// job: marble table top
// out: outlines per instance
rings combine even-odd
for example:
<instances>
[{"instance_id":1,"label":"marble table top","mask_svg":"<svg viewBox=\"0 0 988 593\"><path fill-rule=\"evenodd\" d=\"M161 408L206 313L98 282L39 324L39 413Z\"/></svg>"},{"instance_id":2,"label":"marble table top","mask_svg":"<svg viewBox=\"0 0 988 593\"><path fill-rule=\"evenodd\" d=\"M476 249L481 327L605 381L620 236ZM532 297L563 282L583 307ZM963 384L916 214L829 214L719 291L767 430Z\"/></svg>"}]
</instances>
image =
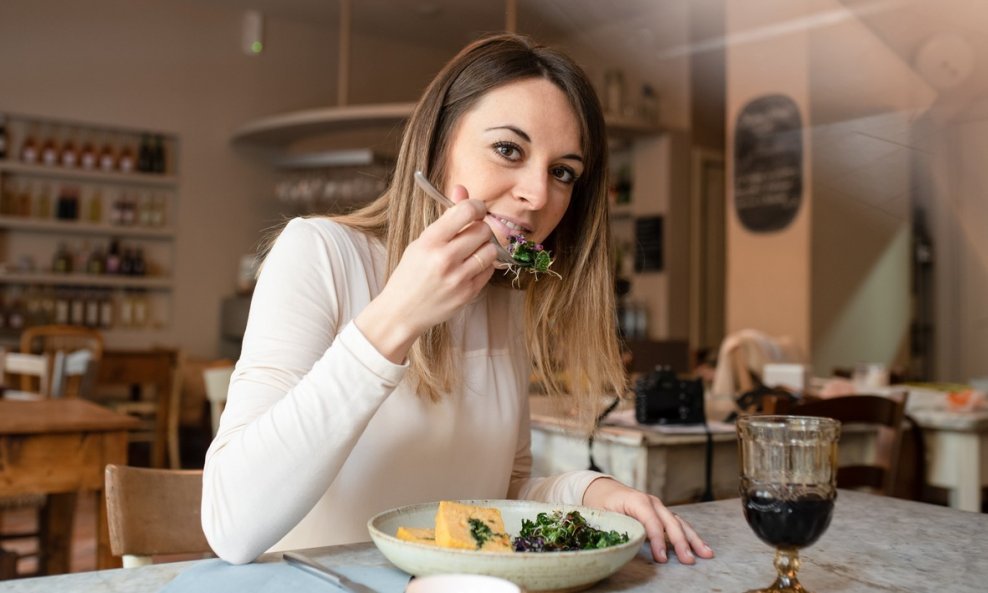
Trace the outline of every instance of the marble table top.
<instances>
[{"instance_id":1,"label":"marble table top","mask_svg":"<svg viewBox=\"0 0 988 593\"><path fill-rule=\"evenodd\" d=\"M810 592L871 593L877 592L982 593L988 580L988 515L847 491L840 491L833 522L821 540L801 553L800 581ZM709 592L737 593L769 585L773 578L773 550L755 538L743 518L739 499L678 506L675 511L689 520L714 548L718 556L693 566L680 565L675 559L664 565L651 562L643 552L613 576L588 589L592 593L674 593ZM112 592L149 593L156 592L192 563L184 562L143 567L0 582L0 592L33 593L91 593ZM316 549L306 552L326 563L383 565L387 562L370 543Z\"/></svg>"}]
</instances>

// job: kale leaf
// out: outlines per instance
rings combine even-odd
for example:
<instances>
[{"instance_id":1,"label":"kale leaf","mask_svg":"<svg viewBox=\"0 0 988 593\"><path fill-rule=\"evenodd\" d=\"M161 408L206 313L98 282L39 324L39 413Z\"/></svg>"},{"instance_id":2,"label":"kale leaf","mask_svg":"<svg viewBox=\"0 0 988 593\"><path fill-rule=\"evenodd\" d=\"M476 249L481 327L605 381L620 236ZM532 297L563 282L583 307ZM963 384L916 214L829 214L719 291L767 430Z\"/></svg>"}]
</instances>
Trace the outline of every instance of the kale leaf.
<instances>
[{"instance_id":1,"label":"kale leaf","mask_svg":"<svg viewBox=\"0 0 988 593\"><path fill-rule=\"evenodd\" d=\"M598 549L629 542L628 533L619 533L613 530L603 531L590 526L582 515L575 510L565 514L557 510L550 513L539 513L534 522L523 518L521 532L513 541L514 550L521 552L568 551Z\"/></svg>"}]
</instances>

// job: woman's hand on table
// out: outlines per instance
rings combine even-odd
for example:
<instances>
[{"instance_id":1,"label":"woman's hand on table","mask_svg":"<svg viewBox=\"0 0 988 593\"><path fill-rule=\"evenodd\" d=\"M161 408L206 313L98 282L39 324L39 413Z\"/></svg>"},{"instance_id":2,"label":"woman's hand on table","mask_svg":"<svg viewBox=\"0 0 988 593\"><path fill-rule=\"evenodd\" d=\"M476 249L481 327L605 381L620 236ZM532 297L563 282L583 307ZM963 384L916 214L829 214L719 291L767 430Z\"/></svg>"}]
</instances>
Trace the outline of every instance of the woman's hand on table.
<instances>
[{"instance_id":1,"label":"woman's hand on table","mask_svg":"<svg viewBox=\"0 0 988 593\"><path fill-rule=\"evenodd\" d=\"M663 563L667 562L667 542L672 545L680 564L694 564L696 556L707 559L714 557L714 552L700 537L689 523L671 511L655 496L644 493L626 486L611 478L602 477L593 481L584 493L583 505L625 514L636 519L643 524L650 543L653 558L658 562Z\"/></svg>"}]
</instances>

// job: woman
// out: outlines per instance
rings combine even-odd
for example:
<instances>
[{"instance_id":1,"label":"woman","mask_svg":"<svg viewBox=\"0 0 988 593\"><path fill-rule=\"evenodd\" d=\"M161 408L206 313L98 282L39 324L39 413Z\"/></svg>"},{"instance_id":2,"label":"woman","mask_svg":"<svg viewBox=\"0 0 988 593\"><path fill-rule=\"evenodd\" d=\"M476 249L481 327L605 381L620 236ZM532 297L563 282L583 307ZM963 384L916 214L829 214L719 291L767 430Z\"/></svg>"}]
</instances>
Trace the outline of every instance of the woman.
<instances>
[{"instance_id":1,"label":"woman","mask_svg":"<svg viewBox=\"0 0 988 593\"><path fill-rule=\"evenodd\" d=\"M216 438L206 456L202 511L203 528L217 555L233 563L249 562L268 549L298 548L367 540L366 519L388 508L438 499L523 498L599 507L632 515L644 523L656 560L665 561L667 536L682 563L713 554L694 531L657 500L595 472L579 471L548 478L531 478L528 379L533 370L546 378L551 392L565 389L555 377L565 370L566 391L589 408L602 391L623 392L625 381L615 337L605 194L606 142L600 106L584 73L566 57L513 34L477 40L450 61L428 87L407 125L391 186L375 203L347 217L293 219L273 244L258 279L243 347ZM522 274L521 290L513 287L496 268L491 232L503 244L515 233L544 244L554 256L556 276ZM457 204L445 211L412 184L415 170L422 170Z\"/></svg>"}]
</instances>

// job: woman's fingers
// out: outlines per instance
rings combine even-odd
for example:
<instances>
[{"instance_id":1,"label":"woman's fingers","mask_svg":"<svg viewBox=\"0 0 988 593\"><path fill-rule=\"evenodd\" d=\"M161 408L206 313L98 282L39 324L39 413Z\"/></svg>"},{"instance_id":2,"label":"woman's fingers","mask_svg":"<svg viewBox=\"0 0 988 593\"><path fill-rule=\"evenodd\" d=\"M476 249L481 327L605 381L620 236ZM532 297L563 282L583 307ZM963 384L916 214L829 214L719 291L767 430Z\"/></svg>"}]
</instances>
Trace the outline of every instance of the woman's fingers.
<instances>
[{"instance_id":1,"label":"woman's fingers","mask_svg":"<svg viewBox=\"0 0 988 593\"><path fill-rule=\"evenodd\" d=\"M699 536L690 524L669 509L655 496L646 494L628 487L610 478L600 478L591 483L584 495L584 504L624 513L639 520L644 526L654 559L662 564L668 560L668 546L672 547L679 561L684 564L694 564L696 556L703 558L710 558L714 555L713 551Z\"/></svg>"}]
</instances>

